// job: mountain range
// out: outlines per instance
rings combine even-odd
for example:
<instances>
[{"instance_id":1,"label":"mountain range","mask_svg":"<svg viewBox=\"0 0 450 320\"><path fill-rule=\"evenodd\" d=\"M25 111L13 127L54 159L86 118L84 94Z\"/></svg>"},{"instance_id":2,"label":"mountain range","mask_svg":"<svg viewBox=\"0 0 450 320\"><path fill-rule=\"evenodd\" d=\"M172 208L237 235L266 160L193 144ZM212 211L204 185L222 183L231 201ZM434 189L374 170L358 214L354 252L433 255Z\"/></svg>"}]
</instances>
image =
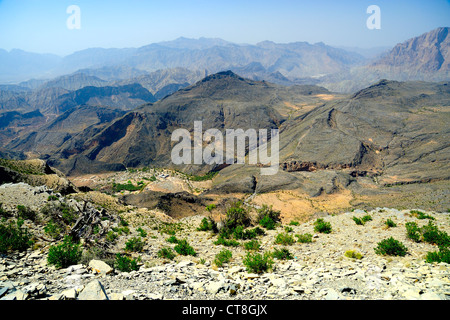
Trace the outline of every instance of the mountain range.
<instances>
[{"instance_id":1,"label":"mountain range","mask_svg":"<svg viewBox=\"0 0 450 320\"><path fill-rule=\"evenodd\" d=\"M76 175L154 166L169 168L200 175L212 171L219 172L212 185L217 192L250 192L299 188L311 195L330 194L342 190L370 192L382 186L422 183L449 179L450 165L448 118L448 108L450 104L448 28L440 28L400 44L380 57L369 61L359 55L320 44L295 43L282 45L266 41L253 46L233 44L219 39L180 39L135 49L92 49L76 53L59 61L58 65L68 69L77 64L77 70L51 79L34 79L0 86L0 138L2 155L18 158L40 158L69 175ZM193 133L195 121L203 121L203 130L215 128L224 134L226 128L243 129L278 129L280 133L280 170L276 176L265 177L260 175L258 165L173 165L170 156L174 144L170 134L179 127Z\"/></svg>"}]
</instances>

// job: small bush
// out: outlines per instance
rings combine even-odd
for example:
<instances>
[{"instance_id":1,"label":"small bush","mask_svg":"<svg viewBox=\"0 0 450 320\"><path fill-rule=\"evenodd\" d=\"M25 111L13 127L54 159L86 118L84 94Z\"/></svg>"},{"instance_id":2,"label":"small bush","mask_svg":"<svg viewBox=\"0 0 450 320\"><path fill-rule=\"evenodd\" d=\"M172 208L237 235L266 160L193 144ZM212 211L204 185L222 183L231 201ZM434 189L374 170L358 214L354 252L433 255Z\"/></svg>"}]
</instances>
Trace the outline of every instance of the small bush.
<instances>
[{"instance_id":1,"label":"small bush","mask_svg":"<svg viewBox=\"0 0 450 320\"><path fill-rule=\"evenodd\" d=\"M296 235L297 239L298 237L298 242L303 243L310 243L312 242L312 238L313 236L311 234L307 233L305 234Z\"/></svg>"},{"instance_id":2,"label":"small bush","mask_svg":"<svg viewBox=\"0 0 450 320\"><path fill-rule=\"evenodd\" d=\"M207 205L206 208L207 211L210 212L217 207L216 206L215 204L209 204L211 205Z\"/></svg>"},{"instance_id":3,"label":"small bush","mask_svg":"<svg viewBox=\"0 0 450 320\"><path fill-rule=\"evenodd\" d=\"M237 241L232 239L230 240L226 239L224 236L220 235L217 240L217 241L214 242L215 245L223 245L228 247L229 246L236 247L240 245Z\"/></svg>"},{"instance_id":4,"label":"small bush","mask_svg":"<svg viewBox=\"0 0 450 320\"><path fill-rule=\"evenodd\" d=\"M352 218L354 222L358 225L362 225L364 224L362 220L361 219L354 216Z\"/></svg>"},{"instance_id":5,"label":"small bush","mask_svg":"<svg viewBox=\"0 0 450 320\"><path fill-rule=\"evenodd\" d=\"M144 246L144 243L140 238L134 237L130 239L125 243L125 250L127 251L140 252L142 251Z\"/></svg>"},{"instance_id":6,"label":"small bush","mask_svg":"<svg viewBox=\"0 0 450 320\"><path fill-rule=\"evenodd\" d=\"M351 250L349 250L345 252L345 256L352 259L362 259L363 257L361 253Z\"/></svg>"},{"instance_id":7,"label":"small bush","mask_svg":"<svg viewBox=\"0 0 450 320\"><path fill-rule=\"evenodd\" d=\"M293 228L292 228L288 226L287 227L286 225L285 230L286 233L293 232Z\"/></svg>"},{"instance_id":8,"label":"small bush","mask_svg":"<svg viewBox=\"0 0 450 320\"><path fill-rule=\"evenodd\" d=\"M445 232L444 231L440 231L436 225L434 225L430 220L428 224L428 225L425 226L421 228L422 236L424 241L429 243L438 245L439 247L443 247L445 248L450 246L450 239L449 235Z\"/></svg>"},{"instance_id":9,"label":"small bush","mask_svg":"<svg viewBox=\"0 0 450 320\"><path fill-rule=\"evenodd\" d=\"M426 219L435 220L435 218L429 215L425 214L425 213L418 210L410 210L410 213L416 217L418 218L416 219Z\"/></svg>"},{"instance_id":10,"label":"small bush","mask_svg":"<svg viewBox=\"0 0 450 320\"><path fill-rule=\"evenodd\" d=\"M430 263L437 262L437 263L444 262L448 264L450 264L450 251L448 247L443 247L445 248L440 247L438 252L428 252L425 259L427 261L426 262Z\"/></svg>"},{"instance_id":11,"label":"small bush","mask_svg":"<svg viewBox=\"0 0 450 320\"><path fill-rule=\"evenodd\" d=\"M58 197L54 195L49 195L47 199L47 201L57 201L58 199Z\"/></svg>"},{"instance_id":12,"label":"small bush","mask_svg":"<svg viewBox=\"0 0 450 320\"><path fill-rule=\"evenodd\" d=\"M215 263L217 267L222 267L224 263L228 263L231 260L232 256L232 252L228 250L224 249L215 256L214 263Z\"/></svg>"},{"instance_id":13,"label":"small bush","mask_svg":"<svg viewBox=\"0 0 450 320\"><path fill-rule=\"evenodd\" d=\"M32 245L31 236L25 228L22 228L23 220L18 220L15 226L11 221L8 225L0 224L0 253L6 253L11 250L12 251L24 251Z\"/></svg>"},{"instance_id":14,"label":"small bush","mask_svg":"<svg viewBox=\"0 0 450 320\"><path fill-rule=\"evenodd\" d=\"M194 249L188 244L187 240L179 240L177 244L174 248L175 251L181 255L187 256L188 255L195 256L197 255Z\"/></svg>"},{"instance_id":15,"label":"small bush","mask_svg":"<svg viewBox=\"0 0 450 320\"><path fill-rule=\"evenodd\" d=\"M295 241L292 235L285 233L281 233L277 235L275 241L276 244L287 245L292 245Z\"/></svg>"},{"instance_id":16,"label":"small bush","mask_svg":"<svg viewBox=\"0 0 450 320\"><path fill-rule=\"evenodd\" d=\"M291 221L289 224L289 225L294 226L298 226L300 223L297 221Z\"/></svg>"},{"instance_id":17,"label":"small bush","mask_svg":"<svg viewBox=\"0 0 450 320\"><path fill-rule=\"evenodd\" d=\"M322 219L320 218L316 220L314 230L317 232L329 234L332 230L331 223L327 222L326 222Z\"/></svg>"},{"instance_id":18,"label":"small bush","mask_svg":"<svg viewBox=\"0 0 450 320\"><path fill-rule=\"evenodd\" d=\"M380 255L399 256L404 256L407 254L408 250L402 243L397 240L393 239L395 238L390 237L379 242L376 248L374 248L376 254Z\"/></svg>"},{"instance_id":19,"label":"small bush","mask_svg":"<svg viewBox=\"0 0 450 320\"><path fill-rule=\"evenodd\" d=\"M258 251L260 248L260 242L254 239L249 241L244 244L244 249L247 250Z\"/></svg>"},{"instance_id":20,"label":"small bush","mask_svg":"<svg viewBox=\"0 0 450 320\"><path fill-rule=\"evenodd\" d=\"M140 227L135 230L140 233L139 234L139 235L144 238L147 236L147 232L141 228Z\"/></svg>"},{"instance_id":21,"label":"small bush","mask_svg":"<svg viewBox=\"0 0 450 320\"><path fill-rule=\"evenodd\" d=\"M210 218L206 218L206 217L202 219L202 220L199 227L196 229L199 231L213 231L215 234L217 231L217 225L215 221Z\"/></svg>"},{"instance_id":22,"label":"small bush","mask_svg":"<svg viewBox=\"0 0 450 320\"><path fill-rule=\"evenodd\" d=\"M116 233L113 231L109 231L106 236L105 238L107 242L114 243L114 242L118 237L117 233Z\"/></svg>"},{"instance_id":23,"label":"small bush","mask_svg":"<svg viewBox=\"0 0 450 320\"><path fill-rule=\"evenodd\" d=\"M132 259L129 257L119 253L116 255L116 259L114 265L115 268L123 272L128 272L135 271L139 270L138 264L138 260L134 259Z\"/></svg>"},{"instance_id":24,"label":"small bush","mask_svg":"<svg viewBox=\"0 0 450 320\"><path fill-rule=\"evenodd\" d=\"M278 259L281 260L289 260L293 259L293 257L289 250L285 248L279 249L275 248L274 252L272 254L273 257Z\"/></svg>"},{"instance_id":25,"label":"small bush","mask_svg":"<svg viewBox=\"0 0 450 320\"><path fill-rule=\"evenodd\" d=\"M53 238L56 239L61 235L61 230L58 225L53 222L53 220L51 220L45 225L44 230L44 232Z\"/></svg>"},{"instance_id":26,"label":"small bush","mask_svg":"<svg viewBox=\"0 0 450 320\"><path fill-rule=\"evenodd\" d=\"M27 207L22 205L18 205L17 207L18 211L18 216L20 219L27 220L35 221L37 217L37 213L33 210Z\"/></svg>"},{"instance_id":27,"label":"small bush","mask_svg":"<svg viewBox=\"0 0 450 320\"><path fill-rule=\"evenodd\" d=\"M420 228L419 228L415 222L407 222L405 225L407 233L407 237L412 240L416 242L420 242L421 240Z\"/></svg>"},{"instance_id":28,"label":"small bush","mask_svg":"<svg viewBox=\"0 0 450 320\"><path fill-rule=\"evenodd\" d=\"M365 222L371 221L373 220L372 216L368 215L366 215L362 217L362 218L363 223L367 223Z\"/></svg>"},{"instance_id":29,"label":"small bush","mask_svg":"<svg viewBox=\"0 0 450 320\"><path fill-rule=\"evenodd\" d=\"M244 257L243 262L244 266L245 265L248 272L258 273L262 273L272 268L273 264L273 261L272 256L269 252L265 252L263 255L258 253L250 253L250 252Z\"/></svg>"},{"instance_id":30,"label":"small bush","mask_svg":"<svg viewBox=\"0 0 450 320\"><path fill-rule=\"evenodd\" d=\"M167 242L175 244L179 242L179 240L174 236L172 236L166 239Z\"/></svg>"},{"instance_id":31,"label":"small bush","mask_svg":"<svg viewBox=\"0 0 450 320\"><path fill-rule=\"evenodd\" d=\"M272 206L268 207L267 205L263 205L262 208L257 210L258 214L257 219L258 223L263 227L269 230L271 230L275 229L276 224L280 221L280 218L281 212L273 209Z\"/></svg>"},{"instance_id":32,"label":"small bush","mask_svg":"<svg viewBox=\"0 0 450 320\"><path fill-rule=\"evenodd\" d=\"M226 217L224 223L223 232L229 234L233 232L237 226L247 227L250 225L251 221L249 214L246 208L242 204L241 202L236 202L232 207L227 210Z\"/></svg>"},{"instance_id":33,"label":"small bush","mask_svg":"<svg viewBox=\"0 0 450 320\"><path fill-rule=\"evenodd\" d=\"M167 259L172 260L175 258L175 254L172 249L173 248L163 248L159 250L157 254L158 257Z\"/></svg>"},{"instance_id":34,"label":"small bush","mask_svg":"<svg viewBox=\"0 0 450 320\"><path fill-rule=\"evenodd\" d=\"M73 241L71 237L65 235L63 242L58 245L50 247L48 254L47 260L50 265L53 265L58 268L65 268L71 265L77 264L81 259L82 255L82 251L79 244Z\"/></svg>"},{"instance_id":35,"label":"small bush","mask_svg":"<svg viewBox=\"0 0 450 320\"><path fill-rule=\"evenodd\" d=\"M387 219L385 223L388 228L395 227L397 227L397 225L393 220L389 219Z\"/></svg>"}]
</instances>

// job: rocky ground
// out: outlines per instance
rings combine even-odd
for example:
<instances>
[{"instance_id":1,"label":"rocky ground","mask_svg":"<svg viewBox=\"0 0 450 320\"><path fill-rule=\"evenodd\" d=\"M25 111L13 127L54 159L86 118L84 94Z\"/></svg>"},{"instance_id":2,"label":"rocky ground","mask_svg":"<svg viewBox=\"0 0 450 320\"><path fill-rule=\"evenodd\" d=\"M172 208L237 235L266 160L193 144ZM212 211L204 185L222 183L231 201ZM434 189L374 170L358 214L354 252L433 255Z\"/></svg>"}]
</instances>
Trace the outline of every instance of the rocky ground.
<instances>
[{"instance_id":1,"label":"rocky ground","mask_svg":"<svg viewBox=\"0 0 450 320\"><path fill-rule=\"evenodd\" d=\"M372 300L376 299L389 300L450 300L450 269L447 263L425 263L424 256L431 251L437 251L437 246L422 242L417 243L407 238L405 228L407 222L413 221L422 226L428 223L428 219L420 220L409 210L379 208L367 212L360 210L322 217L333 226L330 234L314 232L313 220L295 225L289 225L285 222L274 230L266 230L266 234L258 237L260 244L259 253L271 252L276 248L287 248L294 258L290 260L274 260L273 268L262 274L257 274L247 271L242 261L247 252L242 245L246 241L240 240L239 247L226 247L214 244L218 237L210 231L196 231L205 214L184 218L178 221L169 218L163 223L157 213L129 207L120 216L128 222L129 233L118 238L110 250L114 252L123 251L126 241L137 236L145 243L142 251L131 255L140 259L139 271L121 272L108 265L109 260L87 255L79 264L61 270L47 264L48 247L56 243L43 235L42 226L36 227L28 220L24 223L31 231L42 235L37 245L24 252L3 254L0 258L0 299L48 299L52 300L69 299L124 299L129 300L166 299L189 300L236 299L265 300L270 299L297 300ZM6 207L18 201L26 205L42 206L54 192L44 187L31 187L24 184L0 186L0 200ZM196 256L184 256L177 254L173 260L159 258L156 253L161 249L176 246L166 241L170 236L161 226L171 229L178 239L186 239L196 252ZM378 242L390 237L400 240L409 250L405 257L381 256L374 253ZM296 242L286 246L275 244L277 234L286 233L293 236L308 233L314 235L311 243ZM450 233L449 213L424 212L434 218L433 222L440 230ZM225 248L232 252L231 261L218 268L214 263L214 257ZM362 225L356 225L352 218L369 214L373 219ZM362 259L349 258L344 255L349 249L362 254ZM114 219L100 225L106 229L117 225ZM387 228L385 224L387 219L393 220L398 226ZM138 227L145 231L145 236L139 236ZM82 200L71 198L70 202L79 204Z\"/></svg>"}]
</instances>

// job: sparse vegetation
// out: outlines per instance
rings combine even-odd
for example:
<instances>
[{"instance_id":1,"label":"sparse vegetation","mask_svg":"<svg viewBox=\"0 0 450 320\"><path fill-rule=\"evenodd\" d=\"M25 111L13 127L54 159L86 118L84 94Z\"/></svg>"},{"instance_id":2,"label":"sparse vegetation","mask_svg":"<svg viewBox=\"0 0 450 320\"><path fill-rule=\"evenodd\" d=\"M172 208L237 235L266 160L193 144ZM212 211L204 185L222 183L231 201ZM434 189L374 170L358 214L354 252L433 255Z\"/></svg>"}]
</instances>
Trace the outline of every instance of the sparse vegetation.
<instances>
[{"instance_id":1,"label":"sparse vegetation","mask_svg":"<svg viewBox=\"0 0 450 320\"><path fill-rule=\"evenodd\" d=\"M27 249L32 245L31 236L27 229L23 228L23 220L18 220L15 224L11 221L7 224L0 223L0 253L6 253L9 251L23 251Z\"/></svg>"},{"instance_id":2,"label":"sparse vegetation","mask_svg":"<svg viewBox=\"0 0 450 320\"><path fill-rule=\"evenodd\" d=\"M314 226L314 231L321 233L329 234L332 230L331 223L329 222L325 222L324 219L320 218L319 218L315 221Z\"/></svg>"},{"instance_id":3,"label":"sparse vegetation","mask_svg":"<svg viewBox=\"0 0 450 320\"><path fill-rule=\"evenodd\" d=\"M224 262L225 263L227 263L231 260L232 256L232 252L226 249L225 249L221 251L215 256L214 263L217 267L223 267Z\"/></svg>"},{"instance_id":4,"label":"sparse vegetation","mask_svg":"<svg viewBox=\"0 0 450 320\"><path fill-rule=\"evenodd\" d=\"M268 252L263 253L265 254L247 252L249 253L244 257L243 262L248 272L258 273L262 273L267 271L271 269L274 263L272 258L272 254Z\"/></svg>"},{"instance_id":5,"label":"sparse vegetation","mask_svg":"<svg viewBox=\"0 0 450 320\"><path fill-rule=\"evenodd\" d=\"M313 236L311 234L307 233L306 234L294 235L298 238L298 242L303 243L310 243L312 242L312 238Z\"/></svg>"},{"instance_id":6,"label":"sparse vegetation","mask_svg":"<svg viewBox=\"0 0 450 320\"><path fill-rule=\"evenodd\" d=\"M296 242L295 241L293 236L287 233L281 233L277 234L275 241L276 244L287 245L291 245Z\"/></svg>"},{"instance_id":7,"label":"sparse vegetation","mask_svg":"<svg viewBox=\"0 0 450 320\"><path fill-rule=\"evenodd\" d=\"M163 248L159 250L157 254L158 257L161 258L172 260L175 258L175 253L174 253L172 248Z\"/></svg>"},{"instance_id":8,"label":"sparse vegetation","mask_svg":"<svg viewBox=\"0 0 450 320\"><path fill-rule=\"evenodd\" d=\"M178 242L176 246L174 248L175 251L181 255L187 256L188 255L195 256L197 255L193 247L192 247L188 244L187 240L183 239L184 240L178 240Z\"/></svg>"},{"instance_id":9,"label":"sparse vegetation","mask_svg":"<svg viewBox=\"0 0 450 320\"><path fill-rule=\"evenodd\" d=\"M264 204L261 209L258 209L258 213L257 220L260 225L265 228L269 230L271 230L275 229L276 225L280 220L281 211L273 210L272 206L268 206Z\"/></svg>"},{"instance_id":10,"label":"sparse vegetation","mask_svg":"<svg viewBox=\"0 0 450 320\"><path fill-rule=\"evenodd\" d=\"M376 254L380 255L399 256L404 256L407 254L408 250L401 242L391 237L383 240L378 243L376 248L374 248Z\"/></svg>"},{"instance_id":11,"label":"sparse vegetation","mask_svg":"<svg viewBox=\"0 0 450 320\"><path fill-rule=\"evenodd\" d=\"M389 219L387 219L385 223L385 225L389 228L397 227L397 225L393 220Z\"/></svg>"},{"instance_id":12,"label":"sparse vegetation","mask_svg":"<svg viewBox=\"0 0 450 320\"><path fill-rule=\"evenodd\" d=\"M116 259L114 265L115 268L120 271L125 272L137 271L139 269L138 264L138 260L134 259L132 259L129 257L125 255L119 253L117 254L116 255Z\"/></svg>"},{"instance_id":13,"label":"sparse vegetation","mask_svg":"<svg viewBox=\"0 0 450 320\"><path fill-rule=\"evenodd\" d=\"M134 237L133 237L126 242L125 246L125 250L127 251L140 252L143 250L144 244L140 238Z\"/></svg>"},{"instance_id":14,"label":"sparse vegetation","mask_svg":"<svg viewBox=\"0 0 450 320\"><path fill-rule=\"evenodd\" d=\"M244 246L245 250L254 251L258 251L260 248L260 244L258 240L254 239L245 243Z\"/></svg>"},{"instance_id":15,"label":"sparse vegetation","mask_svg":"<svg viewBox=\"0 0 450 320\"><path fill-rule=\"evenodd\" d=\"M293 259L293 257L289 250L285 248L283 248L279 249L275 248L273 253L272 254L273 257L278 259L281 260L289 260Z\"/></svg>"},{"instance_id":16,"label":"sparse vegetation","mask_svg":"<svg viewBox=\"0 0 450 320\"><path fill-rule=\"evenodd\" d=\"M82 251L80 248L80 244L73 241L71 237L65 235L63 242L58 245L51 246L49 250L47 260L50 265L53 265L58 268L65 268L71 265L77 264L81 259L82 255Z\"/></svg>"},{"instance_id":17,"label":"sparse vegetation","mask_svg":"<svg viewBox=\"0 0 450 320\"><path fill-rule=\"evenodd\" d=\"M362 254L353 250L350 250L346 251L344 255L349 258L354 259L358 259L358 260L363 258Z\"/></svg>"}]
</instances>

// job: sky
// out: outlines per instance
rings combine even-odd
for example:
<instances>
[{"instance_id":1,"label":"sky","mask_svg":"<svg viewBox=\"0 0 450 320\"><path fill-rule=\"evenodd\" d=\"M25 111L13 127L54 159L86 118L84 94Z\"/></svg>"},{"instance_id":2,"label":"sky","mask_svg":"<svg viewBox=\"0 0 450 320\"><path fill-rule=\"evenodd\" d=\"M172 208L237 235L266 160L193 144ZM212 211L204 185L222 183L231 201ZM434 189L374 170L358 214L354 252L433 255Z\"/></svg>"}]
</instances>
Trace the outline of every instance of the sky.
<instances>
[{"instance_id":1,"label":"sky","mask_svg":"<svg viewBox=\"0 0 450 320\"><path fill-rule=\"evenodd\" d=\"M374 47L389 47L439 27L448 27L450 20L450 0L326 0L322 1L304 0L239 0L129 0L125 1L111 0L0 0L0 48L7 50L17 49L39 53L51 53L63 56L81 50L94 47L113 48L138 47L158 42L173 40L179 37L194 38L221 38L230 42L254 44L266 40L282 43L301 41L312 43L322 42L332 46L369 48ZM367 13L367 8L371 5L376 5L380 10L380 29L369 29L366 23L373 13ZM70 5L78 6L80 14L77 20L72 11L66 12ZM71 26L79 22L80 28L68 28L67 20L71 22Z\"/></svg>"}]
</instances>

